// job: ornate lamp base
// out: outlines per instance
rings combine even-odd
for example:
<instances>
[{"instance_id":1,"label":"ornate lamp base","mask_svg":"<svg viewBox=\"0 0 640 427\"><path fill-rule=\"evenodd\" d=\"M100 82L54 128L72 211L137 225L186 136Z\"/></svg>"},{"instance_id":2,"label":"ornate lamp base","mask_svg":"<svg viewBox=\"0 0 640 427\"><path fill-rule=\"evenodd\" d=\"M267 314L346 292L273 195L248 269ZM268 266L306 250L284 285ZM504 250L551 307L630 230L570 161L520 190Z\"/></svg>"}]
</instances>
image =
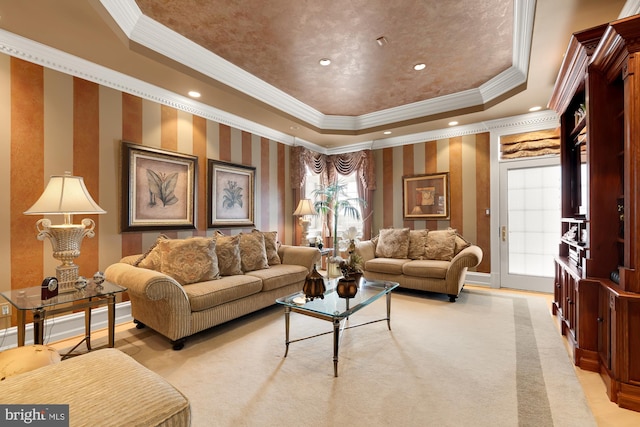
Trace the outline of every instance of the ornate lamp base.
<instances>
[{"instance_id":1,"label":"ornate lamp base","mask_svg":"<svg viewBox=\"0 0 640 427\"><path fill-rule=\"evenodd\" d=\"M86 236L90 238L95 236L94 230L95 224L93 220L85 218L81 224L74 224L52 225L49 219L41 219L36 223L36 227L39 233L36 237L40 240L49 239L52 245L54 258L62 262L62 264L56 267L56 275L59 285L59 292L68 292L75 291L74 285L79 275L79 267L72 261L80 255L80 248L82 240Z\"/></svg>"}]
</instances>

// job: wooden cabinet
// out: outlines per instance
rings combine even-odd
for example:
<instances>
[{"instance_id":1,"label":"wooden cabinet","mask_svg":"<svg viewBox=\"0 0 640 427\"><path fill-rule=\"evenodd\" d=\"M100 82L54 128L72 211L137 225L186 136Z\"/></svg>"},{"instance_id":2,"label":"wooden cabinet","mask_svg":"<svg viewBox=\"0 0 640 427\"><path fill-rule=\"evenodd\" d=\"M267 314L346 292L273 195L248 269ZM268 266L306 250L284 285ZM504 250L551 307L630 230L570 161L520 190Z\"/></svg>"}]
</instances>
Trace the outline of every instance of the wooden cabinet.
<instances>
[{"instance_id":1,"label":"wooden cabinet","mask_svg":"<svg viewBox=\"0 0 640 427\"><path fill-rule=\"evenodd\" d=\"M572 348L574 363L582 368L600 372L610 399L623 407L640 411L640 224L640 205L640 17L631 17L573 34L549 105L561 115L562 215L562 235L559 239L559 254L556 258L556 272L553 311L560 319L562 330Z\"/></svg>"}]
</instances>

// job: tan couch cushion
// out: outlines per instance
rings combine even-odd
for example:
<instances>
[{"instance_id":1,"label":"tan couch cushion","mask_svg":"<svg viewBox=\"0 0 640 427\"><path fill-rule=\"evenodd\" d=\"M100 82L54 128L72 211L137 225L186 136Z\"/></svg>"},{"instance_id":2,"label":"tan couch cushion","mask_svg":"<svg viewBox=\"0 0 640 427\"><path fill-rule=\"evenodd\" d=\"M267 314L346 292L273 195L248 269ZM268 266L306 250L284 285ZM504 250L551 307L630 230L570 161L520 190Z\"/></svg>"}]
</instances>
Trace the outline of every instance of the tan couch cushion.
<instances>
[{"instance_id":1,"label":"tan couch cushion","mask_svg":"<svg viewBox=\"0 0 640 427\"><path fill-rule=\"evenodd\" d=\"M365 262L364 267L365 271L397 275L402 274L402 268L404 264L411 260L405 259L383 258L375 258Z\"/></svg>"},{"instance_id":2,"label":"tan couch cushion","mask_svg":"<svg viewBox=\"0 0 640 427\"><path fill-rule=\"evenodd\" d=\"M376 247L376 257L403 259L407 258L409 246L409 228L405 228L401 229L384 229L380 230L378 241Z\"/></svg>"},{"instance_id":3,"label":"tan couch cushion","mask_svg":"<svg viewBox=\"0 0 640 427\"><path fill-rule=\"evenodd\" d=\"M240 233L240 243L239 241L241 260L241 268L244 273L261 269L269 268L264 241L264 236L260 233Z\"/></svg>"},{"instance_id":4,"label":"tan couch cushion","mask_svg":"<svg viewBox=\"0 0 640 427\"><path fill-rule=\"evenodd\" d=\"M258 230L252 230L253 233L261 233L264 238L264 244L268 263L270 266L273 265L281 264L280 258L278 254L278 231L262 232Z\"/></svg>"},{"instance_id":5,"label":"tan couch cushion","mask_svg":"<svg viewBox=\"0 0 640 427\"><path fill-rule=\"evenodd\" d=\"M223 277L218 280L199 282L184 286L184 289L189 299L192 311L201 311L219 305L255 294L261 291L262 287L262 283L258 278L246 275L235 275Z\"/></svg>"},{"instance_id":6,"label":"tan couch cushion","mask_svg":"<svg viewBox=\"0 0 640 427\"><path fill-rule=\"evenodd\" d=\"M455 255L456 255L464 249L472 245L471 244L470 242L469 242L456 232L455 245Z\"/></svg>"},{"instance_id":7,"label":"tan couch cushion","mask_svg":"<svg viewBox=\"0 0 640 427\"><path fill-rule=\"evenodd\" d=\"M444 279L451 263L447 261L433 260L413 260L402 265L402 273L408 276L425 277L439 279Z\"/></svg>"},{"instance_id":8,"label":"tan couch cushion","mask_svg":"<svg viewBox=\"0 0 640 427\"><path fill-rule=\"evenodd\" d=\"M230 276L243 274L241 267L241 259L239 241L240 243L240 235L231 236L227 236L217 231L216 238L216 252L218 259L218 265L221 276Z\"/></svg>"},{"instance_id":9,"label":"tan couch cushion","mask_svg":"<svg viewBox=\"0 0 640 427\"><path fill-rule=\"evenodd\" d=\"M262 280L262 291L268 291L300 282L300 290L309 271L306 268L299 265L292 265L280 264L272 266L268 269L257 270L246 273L246 275L256 277Z\"/></svg>"},{"instance_id":10,"label":"tan couch cushion","mask_svg":"<svg viewBox=\"0 0 640 427\"><path fill-rule=\"evenodd\" d=\"M425 248L425 259L449 261L454 257L456 233L454 229L448 229L446 230L433 230L428 232L427 239L427 244Z\"/></svg>"},{"instance_id":11,"label":"tan couch cushion","mask_svg":"<svg viewBox=\"0 0 640 427\"><path fill-rule=\"evenodd\" d=\"M424 259L425 253L425 249L427 242L428 229L424 229L422 230L410 230L409 235L409 239L408 258L415 260Z\"/></svg>"},{"instance_id":12,"label":"tan couch cushion","mask_svg":"<svg viewBox=\"0 0 640 427\"><path fill-rule=\"evenodd\" d=\"M160 271L161 265L161 253L158 247L158 242L169 239L166 235L160 234L157 238L153 245L142 255L133 264L134 266L153 270Z\"/></svg>"},{"instance_id":13,"label":"tan couch cushion","mask_svg":"<svg viewBox=\"0 0 640 427\"><path fill-rule=\"evenodd\" d=\"M219 278L218 262L215 249L216 247L216 240L211 238L201 237L193 237L185 239L171 239L161 240L157 246L160 250L161 254L161 272L168 275L177 281L182 285L203 281L212 280Z\"/></svg>"}]
</instances>

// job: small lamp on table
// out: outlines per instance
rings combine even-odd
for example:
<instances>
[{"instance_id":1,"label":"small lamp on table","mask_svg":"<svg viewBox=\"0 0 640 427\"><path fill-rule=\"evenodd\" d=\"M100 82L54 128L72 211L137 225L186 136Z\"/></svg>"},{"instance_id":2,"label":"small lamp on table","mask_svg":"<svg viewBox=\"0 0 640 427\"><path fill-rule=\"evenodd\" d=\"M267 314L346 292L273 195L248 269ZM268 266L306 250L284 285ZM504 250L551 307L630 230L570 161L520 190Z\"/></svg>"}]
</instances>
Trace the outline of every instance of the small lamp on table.
<instances>
[{"instance_id":1,"label":"small lamp on table","mask_svg":"<svg viewBox=\"0 0 640 427\"><path fill-rule=\"evenodd\" d=\"M82 220L80 224L72 224L72 214L102 214L107 213L93 200L86 187L82 177L72 176L68 171L63 175L51 176L49 183L40 197L24 214L29 215L63 215L65 223L53 225L49 219L45 218L36 221L37 239L43 241L46 237L50 240L53 250L53 257L62 262L56 269L56 276L61 292L74 290L73 286L78 276L78 266L72 261L80 255L80 247L82 240L85 236L90 238L94 237L95 222L91 219L86 218Z\"/></svg>"},{"instance_id":2,"label":"small lamp on table","mask_svg":"<svg viewBox=\"0 0 640 427\"><path fill-rule=\"evenodd\" d=\"M310 199L301 199L296 209L293 214L295 216L300 216L299 220L302 231L302 246L307 242L307 236L310 223L308 216L311 215L316 215L317 213L314 208L313 204Z\"/></svg>"}]
</instances>

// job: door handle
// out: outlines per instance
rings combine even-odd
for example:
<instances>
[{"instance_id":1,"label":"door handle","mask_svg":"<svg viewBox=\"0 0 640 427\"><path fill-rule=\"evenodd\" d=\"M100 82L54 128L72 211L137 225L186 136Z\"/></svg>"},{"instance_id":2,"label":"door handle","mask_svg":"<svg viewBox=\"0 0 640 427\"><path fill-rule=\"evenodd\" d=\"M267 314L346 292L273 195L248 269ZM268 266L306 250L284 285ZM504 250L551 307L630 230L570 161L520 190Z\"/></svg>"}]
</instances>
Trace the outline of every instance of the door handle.
<instances>
[{"instance_id":1,"label":"door handle","mask_svg":"<svg viewBox=\"0 0 640 427\"><path fill-rule=\"evenodd\" d=\"M501 238L502 242L506 242L506 238L507 232L506 226L501 226Z\"/></svg>"}]
</instances>

